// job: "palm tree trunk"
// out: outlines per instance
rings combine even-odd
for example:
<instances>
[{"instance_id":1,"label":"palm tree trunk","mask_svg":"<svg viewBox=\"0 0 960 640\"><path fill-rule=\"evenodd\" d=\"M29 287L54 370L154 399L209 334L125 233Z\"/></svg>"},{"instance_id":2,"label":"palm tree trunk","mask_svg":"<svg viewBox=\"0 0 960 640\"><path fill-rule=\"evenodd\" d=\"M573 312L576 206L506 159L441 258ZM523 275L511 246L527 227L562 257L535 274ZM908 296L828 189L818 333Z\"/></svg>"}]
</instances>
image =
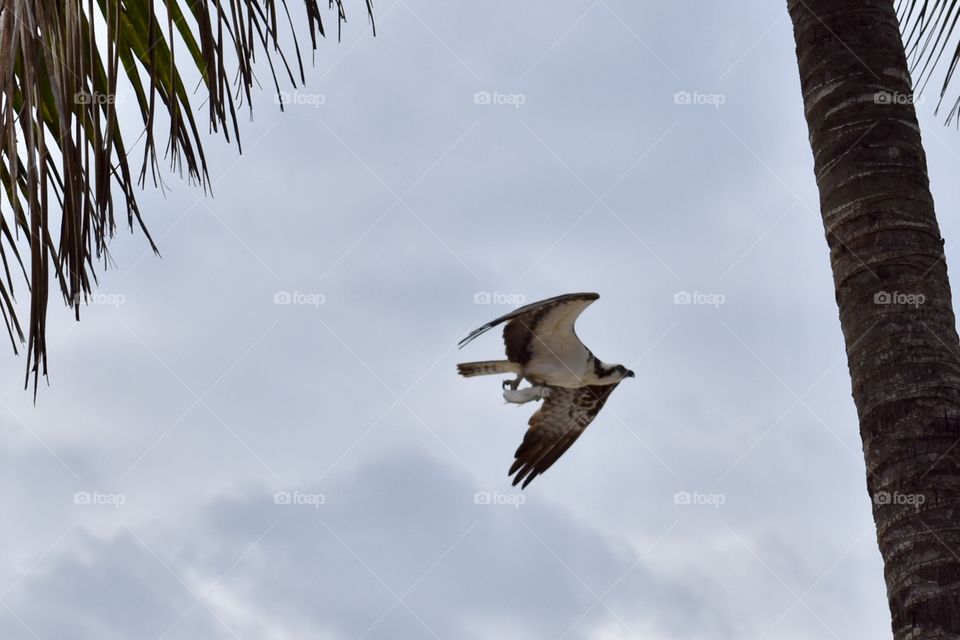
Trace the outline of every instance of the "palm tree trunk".
<instances>
[{"instance_id":1,"label":"palm tree trunk","mask_svg":"<svg viewBox=\"0 0 960 640\"><path fill-rule=\"evenodd\" d=\"M867 481L883 561L895 639L960 638L960 352L940 231L935 216L905 53L892 0L787 0L795 36L802 91L836 293L866 463Z\"/></svg>"}]
</instances>

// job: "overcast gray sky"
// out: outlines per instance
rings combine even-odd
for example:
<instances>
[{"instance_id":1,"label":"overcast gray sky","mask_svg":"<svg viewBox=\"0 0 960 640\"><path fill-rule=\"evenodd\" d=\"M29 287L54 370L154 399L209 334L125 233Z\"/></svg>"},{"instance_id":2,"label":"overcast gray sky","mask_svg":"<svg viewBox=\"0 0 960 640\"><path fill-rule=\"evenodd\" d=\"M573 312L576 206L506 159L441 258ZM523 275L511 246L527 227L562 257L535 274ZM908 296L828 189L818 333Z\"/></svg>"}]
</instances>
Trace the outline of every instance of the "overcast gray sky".
<instances>
[{"instance_id":1,"label":"overcast gray sky","mask_svg":"<svg viewBox=\"0 0 960 640\"><path fill-rule=\"evenodd\" d=\"M889 618L801 103L790 25L783 3L723 2L447 3L430 0L380 0L375 40L357 2L341 43L322 42L305 88L290 94L285 115L266 92L243 127L244 155L211 138L213 199L169 176L169 192L144 191L141 207L164 256L153 258L141 236L122 233L112 245L114 263L79 325L55 303L49 312L51 380L36 401L22 389L23 358L2 357L0 490L6 509L0 577L0 633L4 638L143 639L539 638L786 639L889 637ZM520 495L506 473L532 410L503 405L498 378L458 379L455 362L499 357L503 345L494 331L457 352L457 340L513 305L575 290L601 293L577 327L595 354L636 370L576 445ZM933 115L932 94L919 108L949 264L958 264L958 134ZM700 304L675 304L684 291Z\"/></svg>"}]
</instances>

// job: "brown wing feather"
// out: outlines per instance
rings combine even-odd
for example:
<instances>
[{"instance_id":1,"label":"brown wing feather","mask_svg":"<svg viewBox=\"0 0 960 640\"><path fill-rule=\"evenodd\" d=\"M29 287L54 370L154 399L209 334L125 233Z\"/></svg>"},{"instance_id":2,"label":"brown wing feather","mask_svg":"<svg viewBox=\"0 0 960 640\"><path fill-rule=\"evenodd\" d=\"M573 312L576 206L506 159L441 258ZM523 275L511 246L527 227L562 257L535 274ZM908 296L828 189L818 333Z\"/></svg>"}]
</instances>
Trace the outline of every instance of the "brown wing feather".
<instances>
[{"instance_id":1,"label":"brown wing feather","mask_svg":"<svg viewBox=\"0 0 960 640\"><path fill-rule=\"evenodd\" d=\"M473 331L458 344L461 348L474 339L501 323L507 322L503 334L507 357L511 361L525 364L530 358L529 350L532 336L532 332L546 315L559 305L576 301L592 301L599 298L599 294L593 293L571 293L557 296L523 306L488 323Z\"/></svg>"},{"instance_id":2,"label":"brown wing feather","mask_svg":"<svg viewBox=\"0 0 960 640\"><path fill-rule=\"evenodd\" d=\"M532 356L531 350L533 341L532 337L534 328L539 324L541 320L553 307L541 307L510 320L504 325L503 337L507 359L525 366Z\"/></svg>"},{"instance_id":3,"label":"brown wing feather","mask_svg":"<svg viewBox=\"0 0 960 640\"><path fill-rule=\"evenodd\" d=\"M522 488L526 487L534 478L548 469L576 440L597 415L609 396L619 383L609 385L587 386L575 389L552 387L550 396L544 400L542 407L530 418L527 431L521 444L515 454L515 460L507 475L515 474L512 485L523 481Z\"/></svg>"},{"instance_id":4,"label":"brown wing feather","mask_svg":"<svg viewBox=\"0 0 960 640\"><path fill-rule=\"evenodd\" d=\"M558 303L579 300L595 300L599 298L599 294L593 293L573 293L571 294L564 294L522 306L496 319L489 322L470 333L467 337L460 341L459 345L461 348L480 335L494 327L504 322L544 307L552 306Z\"/></svg>"}]
</instances>

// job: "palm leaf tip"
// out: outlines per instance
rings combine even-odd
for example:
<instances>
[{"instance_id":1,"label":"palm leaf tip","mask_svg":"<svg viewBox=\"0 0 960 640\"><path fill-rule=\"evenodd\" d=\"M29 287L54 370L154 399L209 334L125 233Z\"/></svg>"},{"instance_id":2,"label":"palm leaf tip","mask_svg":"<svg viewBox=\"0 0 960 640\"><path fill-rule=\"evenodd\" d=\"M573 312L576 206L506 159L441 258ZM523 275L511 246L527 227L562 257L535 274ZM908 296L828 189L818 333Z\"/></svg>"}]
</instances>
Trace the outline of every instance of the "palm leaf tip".
<instances>
[{"instance_id":1,"label":"palm leaf tip","mask_svg":"<svg viewBox=\"0 0 960 640\"><path fill-rule=\"evenodd\" d=\"M26 342L28 386L32 377L34 389L47 368L46 317L50 280L55 280L64 299L79 319L80 303L96 283L96 270L108 264L107 242L116 231L116 208L125 213L128 227L140 229L154 251L158 251L137 206L136 185L144 186L148 176L162 183L157 150L161 126L167 128L163 154L171 169L208 189L209 173L196 114L191 104L186 75L196 73L205 100L208 128L240 143L237 109L244 98L249 106L257 54L266 59L277 92L282 80L297 86L305 77L296 30L297 19L305 22L313 50L326 32L318 0L304 0L305 15L292 18L285 0L125 0L67 0L55 3L32 0L0 0L0 245L0 311L15 353ZM120 97L133 97L143 124L132 148L126 145L116 108ZM25 338L14 297L14 282L23 279L30 294ZM335 12L339 32L347 16L342 0L328 0L328 10ZM130 167L129 155L142 144L142 162L138 173ZM367 15L373 23L372 1L366 0Z\"/></svg>"},{"instance_id":2,"label":"palm leaf tip","mask_svg":"<svg viewBox=\"0 0 960 640\"><path fill-rule=\"evenodd\" d=\"M898 0L896 5L897 13L903 35L904 47L914 79L917 95L921 94L938 72L943 71L943 77L935 112L939 112L945 101L960 60L960 32L956 29L960 14L960 4L954 0ZM946 121L960 123L960 95L953 100Z\"/></svg>"}]
</instances>

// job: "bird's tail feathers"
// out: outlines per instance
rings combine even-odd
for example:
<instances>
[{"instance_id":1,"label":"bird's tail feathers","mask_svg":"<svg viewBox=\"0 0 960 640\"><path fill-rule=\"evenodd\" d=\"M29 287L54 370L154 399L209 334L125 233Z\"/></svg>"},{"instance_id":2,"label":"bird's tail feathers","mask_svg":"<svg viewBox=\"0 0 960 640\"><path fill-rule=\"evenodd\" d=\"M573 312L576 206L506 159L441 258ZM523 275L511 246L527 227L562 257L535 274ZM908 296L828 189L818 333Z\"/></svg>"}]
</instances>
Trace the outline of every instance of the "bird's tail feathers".
<instances>
[{"instance_id":1,"label":"bird's tail feathers","mask_svg":"<svg viewBox=\"0 0 960 640\"><path fill-rule=\"evenodd\" d=\"M458 373L465 377L470 377L482 375L513 374L520 373L520 365L516 363L504 360L498 361L484 361L461 363L457 364Z\"/></svg>"}]
</instances>

